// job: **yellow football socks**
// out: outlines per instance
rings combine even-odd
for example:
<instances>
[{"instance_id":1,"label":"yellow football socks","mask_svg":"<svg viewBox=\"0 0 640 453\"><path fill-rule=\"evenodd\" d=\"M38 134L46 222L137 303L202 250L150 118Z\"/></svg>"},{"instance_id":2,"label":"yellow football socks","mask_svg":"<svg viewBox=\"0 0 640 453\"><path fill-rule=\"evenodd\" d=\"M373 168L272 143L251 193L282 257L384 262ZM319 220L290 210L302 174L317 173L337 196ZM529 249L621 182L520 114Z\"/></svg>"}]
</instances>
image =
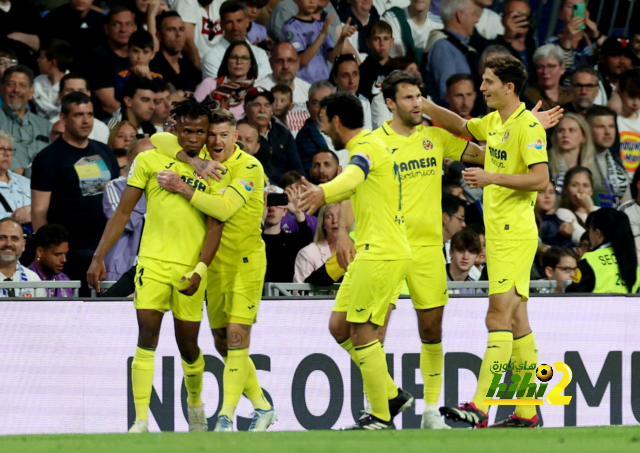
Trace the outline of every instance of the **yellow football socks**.
<instances>
[{"instance_id":1,"label":"yellow football socks","mask_svg":"<svg viewBox=\"0 0 640 453\"><path fill-rule=\"evenodd\" d=\"M491 369L495 362L502 364L508 364L511 357L513 342L513 336L511 331L501 330L489 332L487 349L480 369L477 391L472 401L476 407L486 413L488 412L489 406L485 406L483 402L493 379L493 373Z\"/></svg>"},{"instance_id":2,"label":"yellow football socks","mask_svg":"<svg viewBox=\"0 0 640 453\"><path fill-rule=\"evenodd\" d=\"M527 366L533 364L537 364L538 357L537 350L533 333L530 333L513 341L512 362L517 366L522 364L523 366L527 361ZM537 415L536 406L522 405L517 405L515 412L518 417L530 419ZM532 371L522 369L524 370L514 371L515 374L519 374L523 378L525 373ZM532 377L531 382L535 382L535 370ZM526 398L526 394L522 397Z\"/></svg>"},{"instance_id":3,"label":"yellow football socks","mask_svg":"<svg viewBox=\"0 0 640 453\"><path fill-rule=\"evenodd\" d=\"M395 383L393 379L387 371L386 376L387 394L387 398L390 400L395 398L398 396L399 392L398 386ZM386 361L386 353L384 350L384 346L381 344L382 351L385 356L385 363ZM388 371L388 366L387 369Z\"/></svg>"},{"instance_id":4,"label":"yellow football socks","mask_svg":"<svg viewBox=\"0 0 640 453\"><path fill-rule=\"evenodd\" d=\"M442 373L443 367L443 350L441 342L433 343L428 343L423 341L420 356L420 367L423 378L424 386L424 398L425 404L436 405L439 399L441 391L443 379Z\"/></svg>"},{"instance_id":5,"label":"yellow football socks","mask_svg":"<svg viewBox=\"0 0 640 453\"><path fill-rule=\"evenodd\" d=\"M224 392L223 403L219 415L227 415L232 421L235 409L243 392L249 370L249 359L248 348L242 349L229 349L226 363L223 375L223 380Z\"/></svg>"},{"instance_id":6,"label":"yellow football socks","mask_svg":"<svg viewBox=\"0 0 640 453\"><path fill-rule=\"evenodd\" d=\"M141 420L148 421L148 410L151 396L154 370L154 360L155 352L154 350L137 347L135 355L132 362L132 389L136 414L136 421Z\"/></svg>"},{"instance_id":7,"label":"yellow football socks","mask_svg":"<svg viewBox=\"0 0 640 453\"><path fill-rule=\"evenodd\" d=\"M201 396L203 385L203 376L205 365L204 357L201 350L197 358L193 363L189 363L182 359L182 364L184 373L185 385L188 394L187 397L187 402L188 406L195 407L203 404Z\"/></svg>"},{"instance_id":8,"label":"yellow football socks","mask_svg":"<svg viewBox=\"0 0 640 453\"><path fill-rule=\"evenodd\" d=\"M248 356L248 371L244 389L244 393L251 402L254 407L254 409L267 410L271 409L271 405L264 395L263 391L258 381L256 369L255 365L252 359Z\"/></svg>"},{"instance_id":9,"label":"yellow football socks","mask_svg":"<svg viewBox=\"0 0 640 453\"><path fill-rule=\"evenodd\" d=\"M385 355L379 341L376 340L363 346L355 347L364 383L365 390L372 407L372 414L381 420L389 422L391 418L389 410L387 384L385 376L388 376L388 372Z\"/></svg>"}]
</instances>

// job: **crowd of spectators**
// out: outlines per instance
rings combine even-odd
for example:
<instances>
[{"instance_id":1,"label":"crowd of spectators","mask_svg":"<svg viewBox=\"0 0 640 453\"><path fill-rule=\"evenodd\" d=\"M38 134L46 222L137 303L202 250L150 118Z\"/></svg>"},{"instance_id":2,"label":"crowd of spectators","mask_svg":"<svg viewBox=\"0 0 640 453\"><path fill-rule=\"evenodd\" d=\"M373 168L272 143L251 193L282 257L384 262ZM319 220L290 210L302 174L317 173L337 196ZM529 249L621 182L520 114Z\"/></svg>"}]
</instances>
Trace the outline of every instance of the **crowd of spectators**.
<instances>
[{"instance_id":1,"label":"crowd of spectators","mask_svg":"<svg viewBox=\"0 0 640 453\"><path fill-rule=\"evenodd\" d=\"M485 58L500 53L521 59L530 74L521 99L530 109L541 100L543 110L561 105L565 117L547 134L551 183L538 197L535 209L541 240L531 276L558 281L557 292L572 278L581 255L590 249L588 215L602 208L615 208L627 215L640 256L640 29L610 31L597 24L590 5L584 18L573 7L585 0L560 0L556 22L551 2L507 0L0 0L0 155L0 278L14 281L85 280L86 271L105 226L118 203L136 154L154 148L148 138L156 132L174 132L171 103L191 97L207 105L229 109L237 119L240 145L262 163L273 193L286 193L289 204L265 207L263 236L268 256L267 282L315 282L341 279L328 263L335 255L339 205L327 205L311 216L297 208L301 177L320 184L334 179L347 164L348 151L336 148L319 127L320 100L336 91L353 93L363 105L365 129L375 129L391 118L380 88L381 81L395 69L423 74L423 94L466 119L489 113L480 90ZM476 281L486 278L481 189L470 189L459 176L465 165L445 159L442 196L443 252L449 281ZM138 204L124 233L107 258L108 281L126 276L135 262L146 211L144 197ZM1 290L4 296L68 296L64 290ZM425 116L424 123L438 128Z\"/></svg>"}]
</instances>

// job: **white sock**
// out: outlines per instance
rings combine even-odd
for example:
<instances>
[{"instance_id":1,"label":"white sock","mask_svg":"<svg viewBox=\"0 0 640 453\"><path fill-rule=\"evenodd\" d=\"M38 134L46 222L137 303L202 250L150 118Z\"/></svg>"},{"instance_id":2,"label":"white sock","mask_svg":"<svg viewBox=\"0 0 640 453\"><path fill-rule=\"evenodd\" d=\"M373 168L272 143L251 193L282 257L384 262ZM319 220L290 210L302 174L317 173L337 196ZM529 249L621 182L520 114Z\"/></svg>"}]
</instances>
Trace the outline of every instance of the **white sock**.
<instances>
[{"instance_id":1,"label":"white sock","mask_svg":"<svg viewBox=\"0 0 640 453\"><path fill-rule=\"evenodd\" d=\"M438 409L438 405L429 404L425 404L423 409L423 413L424 413L432 412L439 413Z\"/></svg>"}]
</instances>

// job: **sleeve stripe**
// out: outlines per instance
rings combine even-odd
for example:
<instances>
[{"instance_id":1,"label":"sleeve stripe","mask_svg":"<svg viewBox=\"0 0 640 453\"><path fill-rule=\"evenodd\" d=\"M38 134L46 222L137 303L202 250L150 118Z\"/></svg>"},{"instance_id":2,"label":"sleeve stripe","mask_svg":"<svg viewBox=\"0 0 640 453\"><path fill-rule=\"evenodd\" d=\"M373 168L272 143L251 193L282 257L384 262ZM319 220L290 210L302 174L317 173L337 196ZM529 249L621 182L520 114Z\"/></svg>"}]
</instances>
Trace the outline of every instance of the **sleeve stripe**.
<instances>
[{"instance_id":1,"label":"sleeve stripe","mask_svg":"<svg viewBox=\"0 0 640 453\"><path fill-rule=\"evenodd\" d=\"M539 162L533 163L528 165L528 168L531 168L536 165L543 164L547 164L548 166L548 162L546 161L541 161Z\"/></svg>"},{"instance_id":2,"label":"sleeve stripe","mask_svg":"<svg viewBox=\"0 0 640 453\"><path fill-rule=\"evenodd\" d=\"M459 162L460 161L462 161L463 157L467 150L470 142L467 141L467 143L461 155L460 156Z\"/></svg>"},{"instance_id":3,"label":"sleeve stripe","mask_svg":"<svg viewBox=\"0 0 640 453\"><path fill-rule=\"evenodd\" d=\"M240 191L234 187L234 186L230 185L228 187L233 189L235 191L242 197L246 204L247 201L245 197L240 193Z\"/></svg>"},{"instance_id":4,"label":"sleeve stripe","mask_svg":"<svg viewBox=\"0 0 640 453\"><path fill-rule=\"evenodd\" d=\"M468 123L469 125L469 121L467 121L465 125L465 127L469 133L471 137L472 137L477 140L480 140L469 130Z\"/></svg>"},{"instance_id":5,"label":"sleeve stripe","mask_svg":"<svg viewBox=\"0 0 640 453\"><path fill-rule=\"evenodd\" d=\"M144 190L144 188L139 187L135 185L128 183L127 182L127 186L135 188L140 190Z\"/></svg>"}]
</instances>

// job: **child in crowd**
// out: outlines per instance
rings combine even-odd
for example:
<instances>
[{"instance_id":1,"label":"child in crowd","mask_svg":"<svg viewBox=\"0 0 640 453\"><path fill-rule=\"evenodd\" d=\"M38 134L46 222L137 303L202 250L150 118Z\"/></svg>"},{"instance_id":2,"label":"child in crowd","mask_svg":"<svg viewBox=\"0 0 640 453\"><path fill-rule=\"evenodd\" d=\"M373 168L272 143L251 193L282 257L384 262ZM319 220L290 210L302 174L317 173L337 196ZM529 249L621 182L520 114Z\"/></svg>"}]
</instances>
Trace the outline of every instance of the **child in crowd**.
<instances>
[{"instance_id":1,"label":"child in crowd","mask_svg":"<svg viewBox=\"0 0 640 453\"><path fill-rule=\"evenodd\" d=\"M68 42L57 39L51 41L47 47L40 50L40 55L37 61L41 75L36 77L33 84L34 88L34 92L33 99L36 105L37 110L37 114L47 119L50 119L60 114L60 103L58 99L58 95L60 87L60 81L69 70L73 62L73 50Z\"/></svg>"},{"instance_id":2,"label":"child in crowd","mask_svg":"<svg viewBox=\"0 0 640 453\"><path fill-rule=\"evenodd\" d=\"M245 0L244 2L246 6L249 21L250 21L249 27L247 30L247 37L250 43L254 45L259 45L266 50L270 50L273 46L273 41L268 36L266 26L256 23L255 21L264 7L265 7L270 0Z\"/></svg>"},{"instance_id":3,"label":"child in crowd","mask_svg":"<svg viewBox=\"0 0 640 453\"><path fill-rule=\"evenodd\" d=\"M392 71L385 66L389 60L389 55L394 42L391 26L383 21L379 20L370 24L366 27L367 41L367 46L371 49L372 55L367 57L360 67L360 82L358 92L371 101L373 96L381 92L379 86L384 78Z\"/></svg>"},{"instance_id":4,"label":"child in crowd","mask_svg":"<svg viewBox=\"0 0 640 453\"><path fill-rule=\"evenodd\" d=\"M620 78L618 91L622 101L622 109L617 119L620 141L620 156L630 177L633 177L633 175L638 168L640 160L640 70L636 68L623 73Z\"/></svg>"},{"instance_id":5,"label":"child in crowd","mask_svg":"<svg viewBox=\"0 0 640 453\"><path fill-rule=\"evenodd\" d=\"M116 77L115 94L115 99L122 103L122 89L126 81L134 74L152 80L154 79L163 80L163 75L150 71L149 64L154 55L154 43L152 35L148 32L144 30L138 30L131 35L128 42L128 55L131 65L129 69L119 72Z\"/></svg>"},{"instance_id":6,"label":"child in crowd","mask_svg":"<svg viewBox=\"0 0 640 453\"><path fill-rule=\"evenodd\" d=\"M270 90L274 97L273 110L273 115L284 125L288 128L287 119L287 114L293 107L293 92L289 86L279 84L281 85L276 85Z\"/></svg>"}]
</instances>

